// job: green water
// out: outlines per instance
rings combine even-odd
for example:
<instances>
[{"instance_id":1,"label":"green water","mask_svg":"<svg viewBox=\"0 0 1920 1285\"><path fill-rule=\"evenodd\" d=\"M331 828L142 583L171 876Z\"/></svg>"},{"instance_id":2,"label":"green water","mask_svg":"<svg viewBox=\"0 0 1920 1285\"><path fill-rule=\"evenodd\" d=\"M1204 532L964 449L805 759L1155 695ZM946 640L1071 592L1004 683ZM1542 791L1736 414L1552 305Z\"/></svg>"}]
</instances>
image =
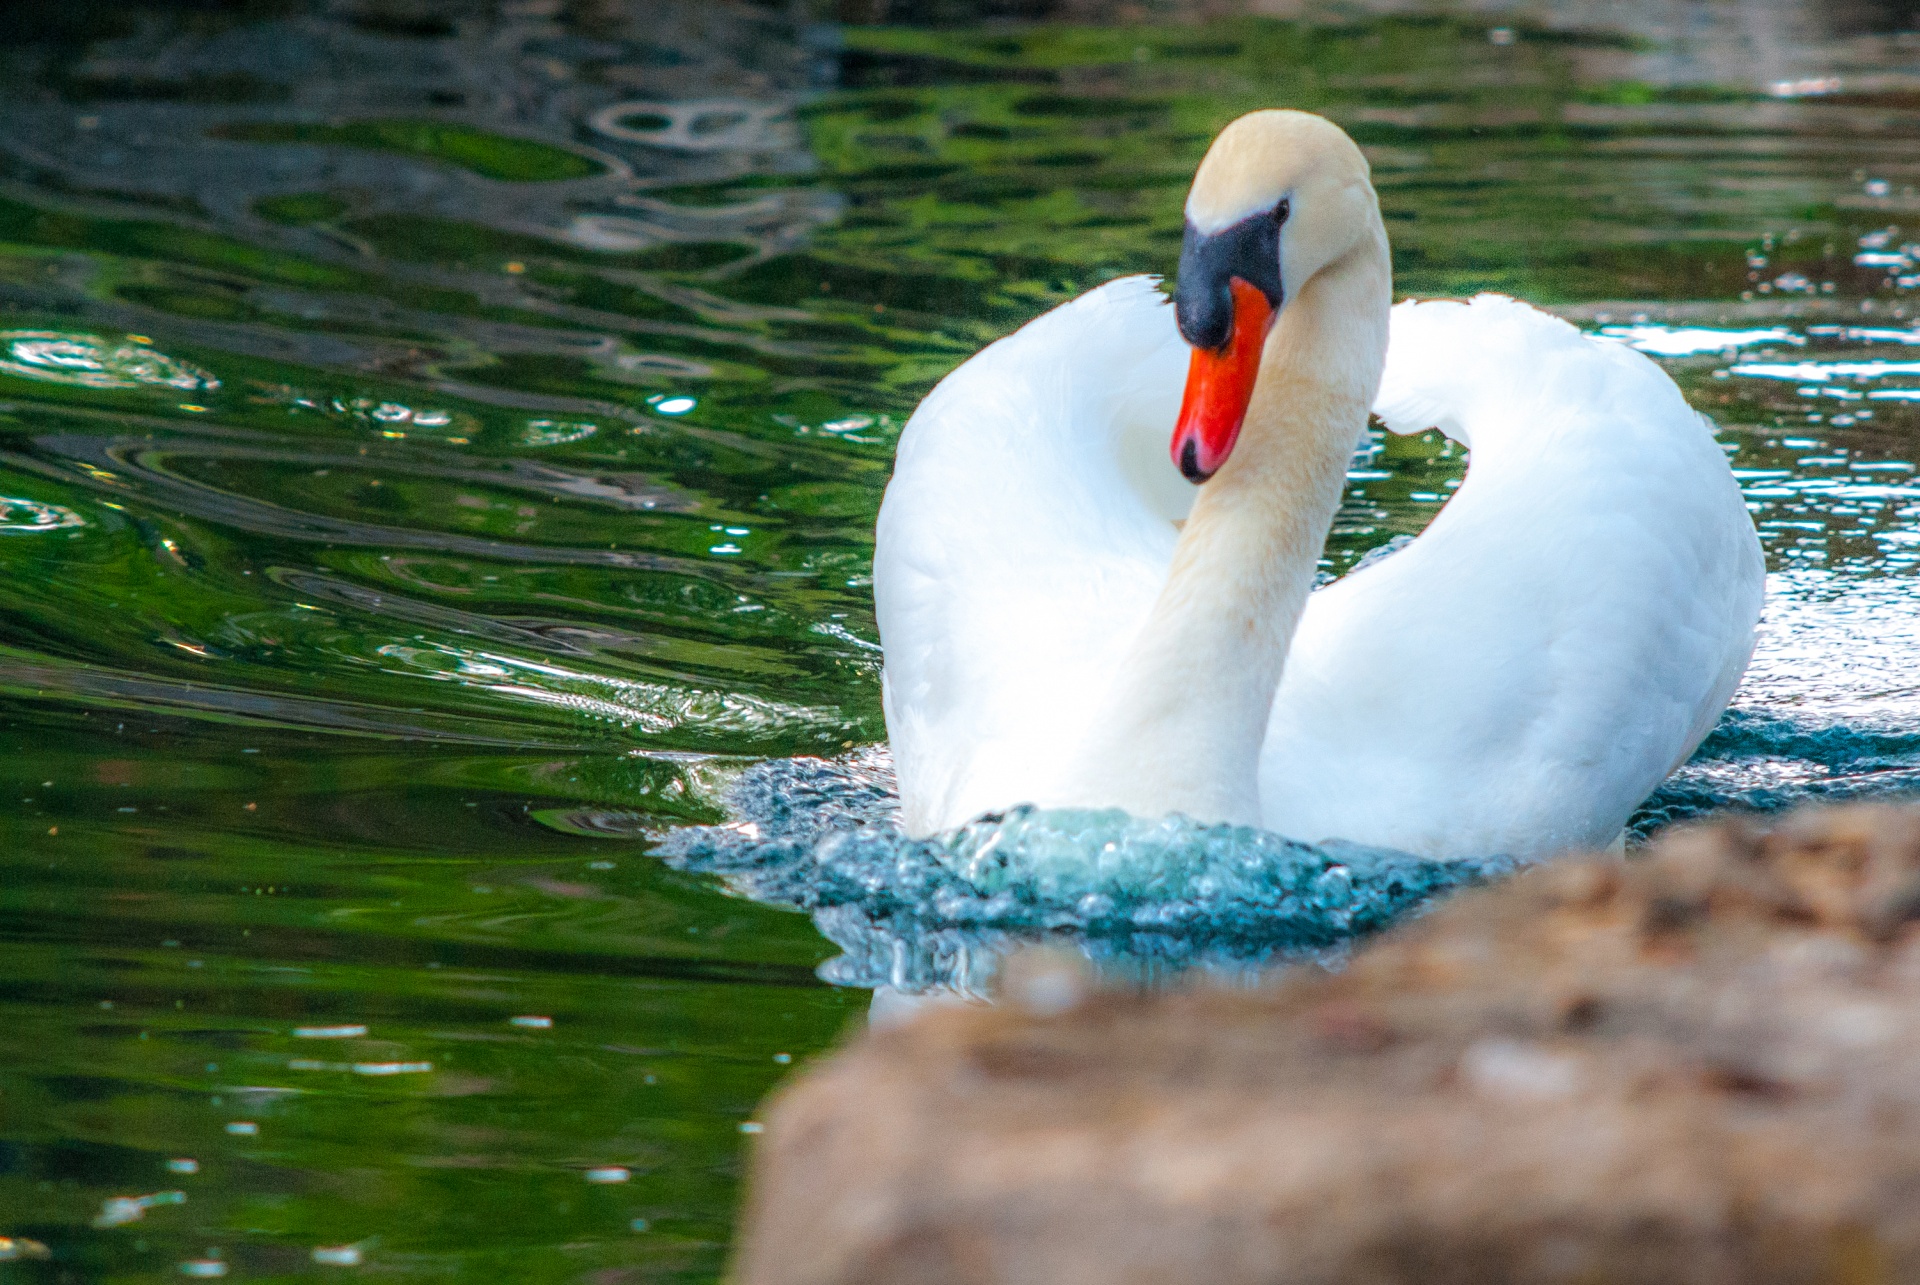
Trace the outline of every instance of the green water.
<instances>
[{"instance_id":1,"label":"green water","mask_svg":"<svg viewBox=\"0 0 1920 1285\"><path fill-rule=\"evenodd\" d=\"M310 7L290 2L245 9L0 9L0 262L0 1056L0 1236L33 1238L52 1256L0 1262L0 1279L58 1282L216 1276L621 1282L716 1277L758 1100L864 1015L867 995L816 980L833 949L808 921L659 866L637 832L718 819L713 792L732 764L840 751L884 739L868 582L872 527L897 429L932 382L984 342L1112 275L1172 269L1185 182L1213 130L1246 108L1281 103L1329 112L1369 147L1405 293L1513 292L1587 323L1783 327L1738 362L1903 361L1906 293L1897 225L1920 223L1918 113L1871 95L1777 102L1749 84L1663 88L1630 77L1638 38L1394 19L1327 28L1255 20L1128 26L789 27L785 12L604 5ZM1785 629L1748 703L1888 730L1913 726L1897 637L1847 634L1846 603L1913 614L1915 373L1752 375L1710 351L1668 363L1733 451L1767 543ZM1465 463L1432 436L1388 442L1355 477L1327 558L1330 571L1432 518ZM746 104L682 122L659 103L725 96Z\"/></svg>"}]
</instances>

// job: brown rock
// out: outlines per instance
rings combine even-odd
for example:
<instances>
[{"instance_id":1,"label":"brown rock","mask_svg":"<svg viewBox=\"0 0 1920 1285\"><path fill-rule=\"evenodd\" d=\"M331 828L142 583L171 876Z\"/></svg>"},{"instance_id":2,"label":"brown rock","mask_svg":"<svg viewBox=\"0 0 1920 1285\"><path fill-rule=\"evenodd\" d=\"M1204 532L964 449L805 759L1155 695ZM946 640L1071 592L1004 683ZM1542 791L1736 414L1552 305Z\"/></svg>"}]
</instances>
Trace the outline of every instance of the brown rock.
<instances>
[{"instance_id":1,"label":"brown rock","mask_svg":"<svg viewBox=\"0 0 1920 1285\"><path fill-rule=\"evenodd\" d=\"M1361 952L1341 975L1298 970L1259 990L1138 994L1079 989L1041 970L1014 979L1002 1006L936 1009L904 1025L870 1032L776 1097L758 1148L736 1275L743 1285L1204 1282L1490 1285L1500 1282L1920 1283L1920 822L1920 810L1861 806L1797 814L1768 829L1739 820L1672 833L1640 861L1568 860L1457 900Z\"/></svg>"}]
</instances>

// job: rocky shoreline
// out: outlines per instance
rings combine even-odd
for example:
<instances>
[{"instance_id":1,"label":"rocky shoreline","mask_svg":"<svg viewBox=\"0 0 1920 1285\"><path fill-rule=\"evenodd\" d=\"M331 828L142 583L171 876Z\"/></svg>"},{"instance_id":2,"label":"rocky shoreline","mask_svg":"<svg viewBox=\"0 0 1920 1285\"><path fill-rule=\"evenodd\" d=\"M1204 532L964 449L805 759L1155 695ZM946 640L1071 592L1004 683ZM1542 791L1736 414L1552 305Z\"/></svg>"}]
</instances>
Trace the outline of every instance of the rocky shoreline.
<instances>
[{"instance_id":1,"label":"rocky shoreline","mask_svg":"<svg viewBox=\"0 0 1920 1285\"><path fill-rule=\"evenodd\" d=\"M1297 968L1260 989L1148 993L1094 989L1067 959L1037 953L1014 961L999 1005L935 1008L904 1024L868 1032L778 1094L764 1115L736 1269L743 1285L849 1282L1465 1282L1860 1282L1920 1279L1920 859L1920 809L1865 805L1801 812L1769 826L1740 818L1673 831L1636 860L1572 859L1460 897L1359 952L1342 973Z\"/></svg>"}]
</instances>

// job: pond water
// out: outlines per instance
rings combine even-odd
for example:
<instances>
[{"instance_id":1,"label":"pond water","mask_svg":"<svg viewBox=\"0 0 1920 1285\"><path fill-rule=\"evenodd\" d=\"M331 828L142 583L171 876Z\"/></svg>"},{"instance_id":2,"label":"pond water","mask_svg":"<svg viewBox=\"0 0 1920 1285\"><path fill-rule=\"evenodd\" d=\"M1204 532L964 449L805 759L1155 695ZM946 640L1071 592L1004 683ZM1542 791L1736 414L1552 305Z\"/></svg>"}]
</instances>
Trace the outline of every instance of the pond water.
<instances>
[{"instance_id":1,"label":"pond water","mask_svg":"<svg viewBox=\"0 0 1920 1285\"><path fill-rule=\"evenodd\" d=\"M731 797L762 821L806 795L844 822L885 811L870 535L897 429L934 380L986 341L1111 276L1174 266L1185 182L1215 128L1256 105L1309 106L1345 123L1372 156L1404 294L1509 291L1657 355L1720 429L1767 547L1772 595L1761 653L1727 723L1639 817L1639 830L1712 806L1905 789L1920 781L1920 694L1911 660L1919 620L1920 92L1891 73L1677 58L1653 36L1384 17L1324 25L1260 18L1083 25L970 20L956 2L944 27L827 25L802 9L586 1L277 3L250 6L6 5L0 16L0 799L0 1278L54 1282L224 1276L622 1282L717 1277L758 1100L867 1012L867 985L972 978L980 935L917 942L854 898L809 903L804 872L700 845ZM1377 441L1357 465L1326 559L1330 574L1433 517L1466 461L1431 436ZM1823 47L1870 64L1912 52L1861 4Z\"/></svg>"}]
</instances>

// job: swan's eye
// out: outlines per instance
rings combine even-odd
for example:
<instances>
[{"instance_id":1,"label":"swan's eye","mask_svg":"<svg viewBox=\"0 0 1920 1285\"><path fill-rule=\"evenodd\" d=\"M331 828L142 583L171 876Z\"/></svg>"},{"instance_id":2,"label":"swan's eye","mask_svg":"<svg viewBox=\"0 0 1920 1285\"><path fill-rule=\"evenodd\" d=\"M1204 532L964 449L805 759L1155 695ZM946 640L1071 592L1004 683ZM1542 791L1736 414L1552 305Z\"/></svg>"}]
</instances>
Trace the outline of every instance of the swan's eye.
<instances>
[{"instance_id":1,"label":"swan's eye","mask_svg":"<svg viewBox=\"0 0 1920 1285\"><path fill-rule=\"evenodd\" d=\"M1289 216L1290 210L1290 201L1284 198L1272 209L1271 216L1275 224L1283 224Z\"/></svg>"}]
</instances>

